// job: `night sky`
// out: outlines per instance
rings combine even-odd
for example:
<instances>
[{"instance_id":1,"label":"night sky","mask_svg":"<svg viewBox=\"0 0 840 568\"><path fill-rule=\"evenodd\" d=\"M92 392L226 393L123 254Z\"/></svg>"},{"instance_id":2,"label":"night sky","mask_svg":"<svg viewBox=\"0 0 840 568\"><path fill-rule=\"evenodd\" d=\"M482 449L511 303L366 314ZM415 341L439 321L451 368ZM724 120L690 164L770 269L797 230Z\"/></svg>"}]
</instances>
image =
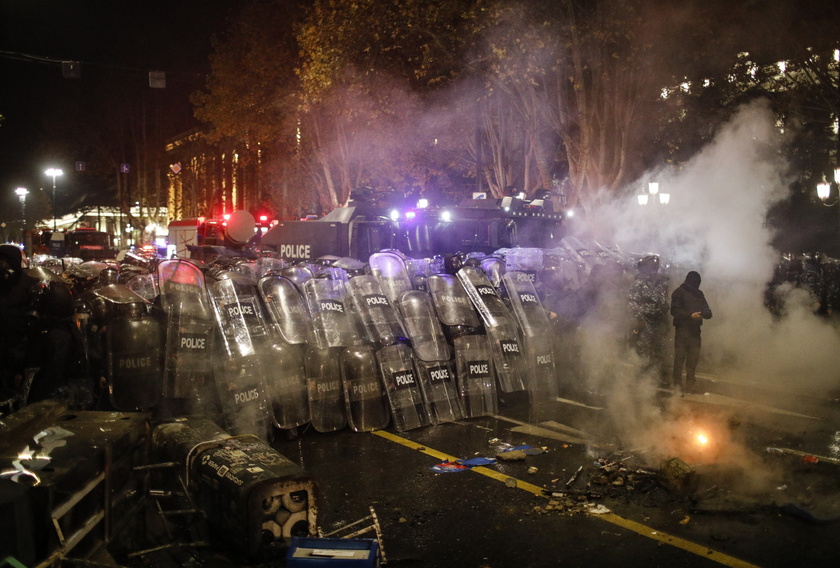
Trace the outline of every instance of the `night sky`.
<instances>
[{"instance_id":1,"label":"night sky","mask_svg":"<svg viewBox=\"0 0 840 568\"><path fill-rule=\"evenodd\" d=\"M61 156L63 163L56 163L60 153L48 135L60 121L68 101L85 100L95 106L97 96L112 88L155 98L156 104L166 109L168 119L183 132L195 126L188 95L204 86L213 35L226 31L228 19L245 0L0 0L0 113L5 119L0 125L0 217L18 202L13 190L20 185L32 189L51 187L51 180L42 173L50 165L73 169L74 160L84 160L86 156ZM685 50L689 34L684 33L696 22L697 13L723 14L715 23L721 46L742 42L751 49L780 50L776 31L821 21L828 35L840 25L837 0L740 0L650 0L649 19L663 22L657 33L674 35L675 50ZM82 177L66 175L60 181L69 201L88 190ZM81 79L62 78L62 60L80 61ZM148 71L166 71L167 90L149 89ZM90 124L91 130L102 127L97 124ZM779 10L767 10L770 4Z\"/></svg>"},{"instance_id":2,"label":"night sky","mask_svg":"<svg viewBox=\"0 0 840 568\"><path fill-rule=\"evenodd\" d=\"M0 5L0 114L5 118L0 125L0 204L18 203L13 191L17 186L50 188L53 181L42 173L49 166L61 166L67 174L74 164L66 157L58 164L46 134L49 121L61 120L62 102L89 91L92 101L96 94L93 90L105 86L153 93L174 114L167 117L179 124L189 125L192 118L188 95L202 87L208 70L212 35L225 31L228 13L240 3L235 0L1 0ZM65 60L80 61L81 79L63 79L61 62ZM71 193L85 192L82 181L66 174L56 185ZM167 79L167 91L149 88L148 71L165 71Z\"/></svg>"}]
</instances>

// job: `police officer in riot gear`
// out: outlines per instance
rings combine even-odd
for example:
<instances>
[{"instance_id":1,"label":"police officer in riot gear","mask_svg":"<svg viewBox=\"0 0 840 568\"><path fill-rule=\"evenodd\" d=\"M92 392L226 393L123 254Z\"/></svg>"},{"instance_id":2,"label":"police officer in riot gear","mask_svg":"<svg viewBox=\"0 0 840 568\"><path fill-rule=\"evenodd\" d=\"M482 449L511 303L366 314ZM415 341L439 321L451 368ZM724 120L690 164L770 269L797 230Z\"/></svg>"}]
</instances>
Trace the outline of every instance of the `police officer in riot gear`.
<instances>
[{"instance_id":1,"label":"police officer in riot gear","mask_svg":"<svg viewBox=\"0 0 840 568\"><path fill-rule=\"evenodd\" d=\"M695 384L695 370L699 359L701 344L701 328L703 319L710 319L712 314L703 292L699 288L701 281L701 275L695 271L689 271L683 284L672 293L670 313L673 317L673 324L675 328L675 348L673 372L674 387L685 392L692 392ZM684 384L682 378L683 366L686 373Z\"/></svg>"}]
</instances>

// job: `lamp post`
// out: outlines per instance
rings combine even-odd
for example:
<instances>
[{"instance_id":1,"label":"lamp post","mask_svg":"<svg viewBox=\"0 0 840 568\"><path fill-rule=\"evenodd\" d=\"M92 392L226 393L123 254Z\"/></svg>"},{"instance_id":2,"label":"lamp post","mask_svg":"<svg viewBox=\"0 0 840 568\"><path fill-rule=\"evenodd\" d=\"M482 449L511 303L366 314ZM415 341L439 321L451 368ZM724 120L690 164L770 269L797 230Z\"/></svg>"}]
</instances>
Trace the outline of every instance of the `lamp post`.
<instances>
[{"instance_id":1,"label":"lamp post","mask_svg":"<svg viewBox=\"0 0 840 568\"><path fill-rule=\"evenodd\" d=\"M637 195L638 204L643 206L649 203L658 203L666 206L670 201L670 193L661 193L659 190L659 182L650 182L648 184L647 191Z\"/></svg>"},{"instance_id":2,"label":"lamp post","mask_svg":"<svg viewBox=\"0 0 840 568\"><path fill-rule=\"evenodd\" d=\"M56 206L56 177L63 176L63 171L59 168L50 168L45 171L45 175L52 177L53 184L52 189L52 205L54 221L53 224L53 232L57 231Z\"/></svg>"}]
</instances>

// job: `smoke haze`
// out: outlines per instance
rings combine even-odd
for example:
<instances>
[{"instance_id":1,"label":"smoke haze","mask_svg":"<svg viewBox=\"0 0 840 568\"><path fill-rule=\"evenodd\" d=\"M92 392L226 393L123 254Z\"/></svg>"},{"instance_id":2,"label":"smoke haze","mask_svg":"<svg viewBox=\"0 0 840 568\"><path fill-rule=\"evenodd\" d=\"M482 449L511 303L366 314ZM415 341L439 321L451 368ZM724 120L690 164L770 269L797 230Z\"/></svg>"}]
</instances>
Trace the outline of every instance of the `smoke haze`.
<instances>
[{"instance_id":1,"label":"smoke haze","mask_svg":"<svg viewBox=\"0 0 840 568\"><path fill-rule=\"evenodd\" d=\"M597 211L591 221L596 234L611 226L610 237L626 251L655 252L670 260L671 289L679 285L688 270L697 270L703 277L702 287L715 316L703 325L703 349L700 369L741 381L776 382L806 390L836 387L840 365L837 330L829 322L814 315L810 303L795 292L787 298L787 316L775 322L764 304L764 291L780 256L769 244L773 235L765 222L768 208L786 196L789 179L784 148L774 126L774 117L766 102L759 101L741 109L711 143L678 172L654 171L632 185L625 200ZM651 180L660 182L660 192L670 193L670 203L639 206L634 198Z\"/></svg>"}]
</instances>

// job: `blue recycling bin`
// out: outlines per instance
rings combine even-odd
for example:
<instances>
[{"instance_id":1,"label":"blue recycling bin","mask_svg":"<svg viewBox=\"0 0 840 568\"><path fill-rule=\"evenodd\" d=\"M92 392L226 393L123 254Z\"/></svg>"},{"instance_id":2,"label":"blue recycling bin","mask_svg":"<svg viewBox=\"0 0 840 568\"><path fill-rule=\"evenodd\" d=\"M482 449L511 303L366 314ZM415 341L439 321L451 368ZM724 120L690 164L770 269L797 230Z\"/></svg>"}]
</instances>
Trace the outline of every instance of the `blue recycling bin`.
<instances>
[{"instance_id":1,"label":"blue recycling bin","mask_svg":"<svg viewBox=\"0 0 840 568\"><path fill-rule=\"evenodd\" d=\"M287 553L285 567L290 568L378 568L380 564L378 541L370 539L350 539L294 537Z\"/></svg>"}]
</instances>

